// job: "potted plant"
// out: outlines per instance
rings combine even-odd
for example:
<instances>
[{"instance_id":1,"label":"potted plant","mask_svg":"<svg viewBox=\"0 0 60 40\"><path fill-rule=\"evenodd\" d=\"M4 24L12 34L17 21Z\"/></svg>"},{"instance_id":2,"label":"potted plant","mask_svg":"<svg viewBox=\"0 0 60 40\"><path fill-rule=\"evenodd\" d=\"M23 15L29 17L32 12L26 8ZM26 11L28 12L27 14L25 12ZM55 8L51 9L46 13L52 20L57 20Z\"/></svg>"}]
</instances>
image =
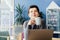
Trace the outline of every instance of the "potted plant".
<instances>
[{"instance_id":1,"label":"potted plant","mask_svg":"<svg viewBox=\"0 0 60 40\"><path fill-rule=\"evenodd\" d=\"M24 6L21 7L19 3L16 7L16 11L17 13L15 17L15 23L14 21L15 26L15 30L14 28L16 36L21 32L22 32L23 29L22 24L24 23L25 19L22 15L23 14L22 11L23 13L23 8Z\"/></svg>"},{"instance_id":2,"label":"potted plant","mask_svg":"<svg viewBox=\"0 0 60 40\"><path fill-rule=\"evenodd\" d=\"M17 14L16 15L16 20L15 22L17 25L24 24L22 23L26 20L25 19L22 15L23 10L23 6L21 7L19 3L16 7Z\"/></svg>"}]
</instances>

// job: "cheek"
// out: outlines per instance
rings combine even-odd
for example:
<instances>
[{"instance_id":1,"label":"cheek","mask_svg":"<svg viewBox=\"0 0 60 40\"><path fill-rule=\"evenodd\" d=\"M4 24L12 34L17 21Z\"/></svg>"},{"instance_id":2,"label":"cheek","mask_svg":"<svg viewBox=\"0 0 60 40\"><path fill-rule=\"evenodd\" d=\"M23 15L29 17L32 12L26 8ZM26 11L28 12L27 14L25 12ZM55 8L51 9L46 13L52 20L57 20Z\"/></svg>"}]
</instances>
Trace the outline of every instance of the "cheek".
<instances>
[{"instance_id":1,"label":"cheek","mask_svg":"<svg viewBox=\"0 0 60 40\"><path fill-rule=\"evenodd\" d=\"M32 15L33 14L29 13L29 17L32 17Z\"/></svg>"},{"instance_id":2,"label":"cheek","mask_svg":"<svg viewBox=\"0 0 60 40\"><path fill-rule=\"evenodd\" d=\"M38 12L37 14L36 12L36 16L39 16Z\"/></svg>"}]
</instances>

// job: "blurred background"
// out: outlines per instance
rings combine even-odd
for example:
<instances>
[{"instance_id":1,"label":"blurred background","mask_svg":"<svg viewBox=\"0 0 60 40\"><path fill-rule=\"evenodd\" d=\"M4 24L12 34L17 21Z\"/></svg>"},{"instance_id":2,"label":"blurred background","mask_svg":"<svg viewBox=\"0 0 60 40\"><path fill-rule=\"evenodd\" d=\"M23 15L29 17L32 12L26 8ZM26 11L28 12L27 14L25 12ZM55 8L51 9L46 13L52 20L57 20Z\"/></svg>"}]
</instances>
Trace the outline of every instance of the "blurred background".
<instances>
[{"instance_id":1,"label":"blurred background","mask_svg":"<svg viewBox=\"0 0 60 40\"><path fill-rule=\"evenodd\" d=\"M59 20L60 20L60 18L59 18L59 13L60 13L60 0L0 0L0 40L17 40L16 38L17 38L17 36L21 32L23 31L23 28L22 25L23 25L24 21L29 20L29 17L28 17L28 9L30 5L37 5L39 7L40 12L42 12L42 17L44 19L45 25L47 25L47 29L54 29L54 31L58 31L54 33L59 34L59 35L54 35L55 37L60 37L60 21ZM53 11L53 12L58 13L56 16L57 16L58 21L56 21L57 24L56 24L57 26L53 28L54 25L51 26L51 25L47 24L52 21L47 20L50 18L47 18L49 14L51 16L49 13L52 13L52 12L50 12L51 10L55 10L55 11ZM49 8L49 5L52 4L54 5L54 7L52 6ZM57 6L59 7L57 8ZM51 8L51 7L53 7L53 8ZM55 12L56 10L57 12ZM54 1L54 2L51 2ZM52 24L52 23L49 23ZM50 10L50 9L52 9ZM56 7L55 6L56 6ZM54 8L54 9L53 9ZM56 8L56 9L55 8ZM47 9L47 10L46 9ZM58 10L59 9L59 10ZM58 10L58 11L57 10ZM52 28L51 28L52 27Z\"/></svg>"}]
</instances>

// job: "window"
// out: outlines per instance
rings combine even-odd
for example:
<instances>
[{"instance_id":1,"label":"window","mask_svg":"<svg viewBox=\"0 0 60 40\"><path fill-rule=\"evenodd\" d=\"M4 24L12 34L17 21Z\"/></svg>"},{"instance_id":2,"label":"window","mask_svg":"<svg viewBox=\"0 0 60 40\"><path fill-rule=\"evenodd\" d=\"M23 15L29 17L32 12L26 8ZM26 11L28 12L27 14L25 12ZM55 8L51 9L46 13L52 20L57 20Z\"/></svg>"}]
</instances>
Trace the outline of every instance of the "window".
<instances>
[{"instance_id":1,"label":"window","mask_svg":"<svg viewBox=\"0 0 60 40\"><path fill-rule=\"evenodd\" d=\"M10 28L14 24L14 0L13 1L12 0L0 0L0 2L1 4L0 4L0 29L1 31L8 31L8 28ZM2 3L1 2L2 2ZM12 3L12 4L11 4ZM4 28L5 28L5 29Z\"/></svg>"}]
</instances>

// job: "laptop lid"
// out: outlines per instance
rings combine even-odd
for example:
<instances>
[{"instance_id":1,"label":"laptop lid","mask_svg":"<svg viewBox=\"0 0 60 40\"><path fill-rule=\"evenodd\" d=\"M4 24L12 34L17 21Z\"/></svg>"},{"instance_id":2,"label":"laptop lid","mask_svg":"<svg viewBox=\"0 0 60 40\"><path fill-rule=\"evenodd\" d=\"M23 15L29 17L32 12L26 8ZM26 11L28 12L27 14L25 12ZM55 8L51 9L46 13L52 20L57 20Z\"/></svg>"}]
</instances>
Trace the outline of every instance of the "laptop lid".
<instances>
[{"instance_id":1,"label":"laptop lid","mask_svg":"<svg viewBox=\"0 0 60 40\"><path fill-rule=\"evenodd\" d=\"M53 30L43 29L32 29L34 30L29 30L28 35L28 40L52 40L53 34Z\"/></svg>"}]
</instances>

